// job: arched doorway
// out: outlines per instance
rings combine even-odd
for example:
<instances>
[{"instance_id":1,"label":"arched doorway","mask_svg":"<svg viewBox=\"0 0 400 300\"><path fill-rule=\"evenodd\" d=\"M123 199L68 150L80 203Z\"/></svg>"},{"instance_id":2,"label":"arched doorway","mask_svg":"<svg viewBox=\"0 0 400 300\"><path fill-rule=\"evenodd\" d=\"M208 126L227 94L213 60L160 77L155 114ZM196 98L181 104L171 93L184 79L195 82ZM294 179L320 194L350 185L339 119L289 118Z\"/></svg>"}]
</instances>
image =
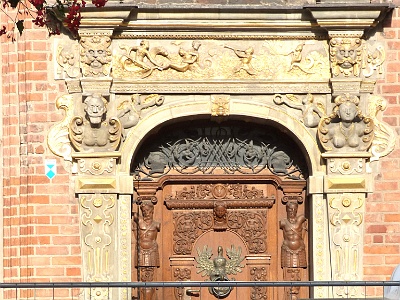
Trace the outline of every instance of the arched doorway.
<instances>
[{"instance_id":1,"label":"arched doorway","mask_svg":"<svg viewBox=\"0 0 400 300\"><path fill-rule=\"evenodd\" d=\"M310 267L307 220L309 216L308 204L305 200L306 180L308 176L307 164L300 148L294 140L276 127L265 124L258 124L235 120L220 122L200 120L172 124L153 131L144 139L131 164L131 173L134 178L134 220L132 243L132 280L151 281L179 281L230 280L251 281L284 280L308 280ZM238 288L228 289L178 289L142 290L141 299L155 299L153 294L157 294L158 299L282 299L285 291L277 289ZM308 298L308 290L288 291L293 297ZM281 251L282 243L290 246ZM294 216L288 212L294 207Z\"/></svg>"}]
</instances>

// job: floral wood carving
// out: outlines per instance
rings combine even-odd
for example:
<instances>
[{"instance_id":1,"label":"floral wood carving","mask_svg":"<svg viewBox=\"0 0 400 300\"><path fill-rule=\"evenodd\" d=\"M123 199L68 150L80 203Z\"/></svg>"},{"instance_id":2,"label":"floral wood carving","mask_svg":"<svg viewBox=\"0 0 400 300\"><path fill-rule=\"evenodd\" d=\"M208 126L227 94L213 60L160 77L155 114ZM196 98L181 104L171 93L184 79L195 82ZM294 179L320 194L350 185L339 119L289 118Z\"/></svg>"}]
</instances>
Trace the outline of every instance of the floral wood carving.
<instances>
[{"instance_id":1,"label":"floral wood carving","mask_svg":"<svg viewBox=\"0 0 400 300\"><path fill-rule=\"evenodd\" d=\"M173 240L174 244L173 246L174 254L181 255L187 255L191 253L193 244L198 237L203 233L211 229L213 224L213 218L211 212L174 212L173 216L175 228L173 234Z\"/></svg>"},{"instance_id":2,"label":"floral wood carving","mask_svg":"<svg viewBox=\"0 0 400 300\"><path fill-rule=\"evenodd\" d=\"M267 281L267 271L265 267L252 267L250 270L250 281ZM257 286L252 288L250 298L252 300L267 300L267 288L265 287L257 287Z\"/></svg>"},{"instance_id":3,"label":"floral wood carving","mask_svg":"<svg viewBox=\"0 0 400 300\"><path fill-rule=\"evenodd\" d=\"M265 197L262 190L260 190L253 186L251 187L241 184L224 184L219 183L215 184L205 184L193 185L189 187L183 187L181 191L176 191L175 198L171 195L167 196L165 202L168 209L214 209L216 202L224 202L227 208L245 208L256 207L271 208L275 202L275 196Z\"/></svg>"},{"instance_id":4,"label":"floral wood carving","mask_svg":"<svg viewBox=\"0 0 400 300\"><path fill-rule=\"evenodd\" d=\"M250 211L242 211L235 211L228 213L227 222L229 229L239 234L245 241L247 245L250 254L257 254L264 253L267 249L266 244L267 232L266 223L267 225L266 210Z\"/></svg>"},{"instance_id":5,"label":"floral wood carving","mask_svg":"<svg viewBox=\"0 0 400 300\"><path fill-rule=\"evenodd\" d=\"M227 228L235 232L241 236L245 242L251 254L258 254L265 253L266 249L267 228L266 211L261 209L257 211L253 210L248 211L240 210L240 211L227 212ZM214 224L212 211L192 211L188 212L174 212L173 216L174 220L173 245L174 254L181 255L187 255L191 253L194 242L201 234L212 229Z\"/></svg>"}]
</instances>

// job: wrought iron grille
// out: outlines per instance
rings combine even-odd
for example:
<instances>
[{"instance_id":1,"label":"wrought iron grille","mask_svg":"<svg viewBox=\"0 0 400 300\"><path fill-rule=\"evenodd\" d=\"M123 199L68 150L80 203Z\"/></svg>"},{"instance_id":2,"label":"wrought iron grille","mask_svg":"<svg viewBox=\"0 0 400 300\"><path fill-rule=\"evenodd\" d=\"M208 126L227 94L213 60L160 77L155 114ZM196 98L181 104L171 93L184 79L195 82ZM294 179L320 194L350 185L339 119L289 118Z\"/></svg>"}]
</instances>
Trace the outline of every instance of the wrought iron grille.
<instances>
[{"instance_id":1,"label":"wrought iron grille","mask_svg":"<svg viewBox=\"0 0 400 300\"><path fill-rule=\"evenodd\" d=\"M88 299L111 299L111 290L117 289L126 292L126 298L130 294L130 290L145 288L168 289L192 289L192 291L199 291L198 297L191 299L197 299L201 300L202 293L207 293L209 287L232 287L236 289L249 288L254 288L277 289L280 300L282 296L284 288L301 287L310 289L310 295L316 294L317 289L333 294L333 289L338 287L346 289L354 287L361 289L363 296L344 298L353 300L360 299L379 300L377 299L392 300L397 298L387 297L390 289L400 289L400 281L303 281L299 282L267 281L254 281L250 282L238 281L202 282L194 281L182 281L180 282L74 282L34 283L30 282L22 283L0 283L3 299L65 299L63 300L83 299L82 294L88 295ZM95 292L99 288L103 290L108 290L108 298L99 297ZM333 296L329 298L323 298L315 296L311 296L307 299L343 299L343 297L337 298ZM374 289L369 291L370 287ZM279 300L277 299L268 299L271 300Z\"/></svg>"}]
</instances>

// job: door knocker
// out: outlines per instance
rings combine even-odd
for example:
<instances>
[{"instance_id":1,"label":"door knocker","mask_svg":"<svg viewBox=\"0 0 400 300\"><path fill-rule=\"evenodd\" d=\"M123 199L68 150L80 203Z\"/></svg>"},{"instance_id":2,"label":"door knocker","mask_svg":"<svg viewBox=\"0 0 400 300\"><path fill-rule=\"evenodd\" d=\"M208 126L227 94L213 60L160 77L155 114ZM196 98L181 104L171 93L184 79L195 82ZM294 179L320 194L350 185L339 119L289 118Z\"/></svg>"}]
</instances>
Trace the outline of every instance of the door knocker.
<instances>
[{"instance_id":1,"label":"door knocker","mask_svg":"<svg viewBox=\"0 0 400 300\"><path fill-rule=\"evenodd\" d=\"M226 249L226 254L229 259L228 261L223 255L223 250L222 246L218 246L218 255L213 259L211 259L212 255L212 250L206 245L201 252L199 248L197 249L198 255L196 259L198 269L197 273L202 273L202 276L209 276L210 281L234 281L234 278L229 279L227 275L235 275L238 273L242 272L243 265L239 265L244 259L244 257L241 257L241 247L238 247L237 251L233 245L229 248ZM230 293L234 287L209 287L209 292L217 298L223 298L227 297Z\"/></svg>"}]
</instances>

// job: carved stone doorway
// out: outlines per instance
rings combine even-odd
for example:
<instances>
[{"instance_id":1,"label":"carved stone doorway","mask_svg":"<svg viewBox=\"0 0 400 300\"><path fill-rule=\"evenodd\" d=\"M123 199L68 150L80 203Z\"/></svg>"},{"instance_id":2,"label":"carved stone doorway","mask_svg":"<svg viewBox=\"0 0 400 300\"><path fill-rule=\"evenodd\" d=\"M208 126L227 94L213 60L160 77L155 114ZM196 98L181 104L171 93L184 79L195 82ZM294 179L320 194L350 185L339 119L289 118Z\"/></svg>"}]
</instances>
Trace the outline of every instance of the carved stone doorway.
<instances>
[{"instance_id":1,"label":"carved stone doorway","mask_svg":"<svg viewBox=\"0 0 400 300\"><path fill-rule=\"evenodd\" d=\"M295 203L297 210L295 216L309 218L308 204L305 198L307 171L301 150L293 140L272 126L245 123L241 121L217 123L201 121L169 126L146 139L132 164L131 170L135 178L135 200L132 208L139 220L143 218L139 208L147 203L154 207L153 220L161 227L156 240L158 250L159 262L140 266L135 258L142 253L137 238L142 236L140 226L134 226L132 242L133 271L132 280L153 281L219 281L224 280L247 281L272 281L290 279L282 268L281 247L284 242L284 234L279 225L288 218L287 208L289 203ZM214 288L161 289L135 294L144 299L208 299L287 299L308 298L308 290L288 291L282 289L236 288ZM295 253L288 259L295 262L289 271L297 273L291 280L308 280L310 267L308 238L307 223L303 219L299 221L301 240L305 244L303 264L298 264L299 256ZM145 277L146 269L150 270L150 276Z\"/></svg>"}]
</instances>

